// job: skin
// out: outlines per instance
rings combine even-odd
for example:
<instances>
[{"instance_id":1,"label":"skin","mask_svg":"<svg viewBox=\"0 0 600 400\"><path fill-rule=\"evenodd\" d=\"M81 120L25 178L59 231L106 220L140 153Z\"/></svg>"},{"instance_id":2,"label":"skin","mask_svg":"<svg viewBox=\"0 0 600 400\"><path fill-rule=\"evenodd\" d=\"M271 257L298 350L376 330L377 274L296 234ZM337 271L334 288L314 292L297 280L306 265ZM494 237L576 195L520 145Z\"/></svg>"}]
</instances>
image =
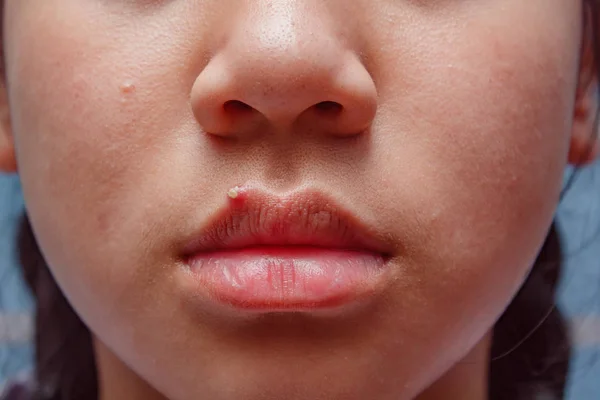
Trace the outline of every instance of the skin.
<instances>
[{"instance_id":1,"label":"skin","mask_svg":"<svg viewBox=\"0 0 600 400\"><path fill-rule=\"evenodd\" d=\"M102 399L394 399L485 399L490 330L525 278L546 235L558 202L563 170L568 162L580 165L595 158L588 141L596 107L595 84L589 46L582 46L581 4L571 0L408 1L370 0L291 1L229 0L5 0L3 45L5 65L1 112L0 161L3 170L20 174L26 204L39 244L61 288L95 335ZM390 267L395 278L373 310L351 321L315 321L296 318L266 320L244 325L198 312L186 299L179 246L225 202L228 189L252 179L277 194L303 187L325 190L394 244ZM333 121L310 106L334 99L348 110L348 116ZM226 100L245 100L255 111L230 109L219 111Z\"/></svg>"}]
</instances>

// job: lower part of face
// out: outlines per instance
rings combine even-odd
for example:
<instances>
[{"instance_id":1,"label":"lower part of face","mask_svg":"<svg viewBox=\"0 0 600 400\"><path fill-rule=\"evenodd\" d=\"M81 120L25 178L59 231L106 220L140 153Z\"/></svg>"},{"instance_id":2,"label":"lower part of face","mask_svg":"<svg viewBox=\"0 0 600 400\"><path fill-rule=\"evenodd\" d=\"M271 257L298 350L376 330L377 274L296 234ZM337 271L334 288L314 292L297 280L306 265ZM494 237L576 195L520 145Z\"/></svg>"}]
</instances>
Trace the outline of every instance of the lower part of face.
<instances>
[{"instance_id":1,"label":"lower part of face","mask_svg":"<svg viewBox=\"0 0 600 400\"><path fill-rule=\"evenodd\" d=\"M410 399L462 357L490 329L524 279L547 232L557 202L566 155L578 66L580 8L571 0L410 1L366 0L343 1L115 0L7 0L5 46L13 128L27 208L43 252L59 284L94 334L136 373L170 399L332 399ZM209 312L196 304L181 257L181 244L202 226L226 203L229 188L252 181L277 194L303 187L325 192L350 210L390 245L387 281L366 311L338 318L293 313L235 318ZM294 126L296 100L326 101L343 73L351 86L358 77L377 92L368 101L377 111L366 118L368 129L348 139L319 128L319 121ZM231 132L211 132L202 107L193 101L214 89L234 101L246 96L266 108L260 124L234 122ZM210 88L219 78L230 79L224 89Z\"/></svg>"}]
</instances>

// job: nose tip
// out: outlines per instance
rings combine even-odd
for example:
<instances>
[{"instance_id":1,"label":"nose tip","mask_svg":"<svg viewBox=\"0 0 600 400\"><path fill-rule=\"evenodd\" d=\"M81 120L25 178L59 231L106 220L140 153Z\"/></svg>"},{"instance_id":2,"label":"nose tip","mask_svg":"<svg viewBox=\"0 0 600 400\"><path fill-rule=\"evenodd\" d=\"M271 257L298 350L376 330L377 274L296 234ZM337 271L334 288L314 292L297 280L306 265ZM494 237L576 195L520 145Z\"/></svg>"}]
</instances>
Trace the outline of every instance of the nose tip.
<instances>
[{"instance_id":1,"label":"nose tip","mask_svg":"<svg viewBox=\"0 0 600 400\"><path fill-rule=\"evenodd\" d=\"M371 123L377 110L377 94L375 85L371 76L356 54L331 40L317 40L307 43L285 41L288 45L268 46L247 40L221 50L209 62L198 76L192 89L192 105L195 117L205 132L221 136L234 136L263 129L267 127L289 130L299 126L304 128L341 136L361 134Z\"/></svg>"}]
</instances>

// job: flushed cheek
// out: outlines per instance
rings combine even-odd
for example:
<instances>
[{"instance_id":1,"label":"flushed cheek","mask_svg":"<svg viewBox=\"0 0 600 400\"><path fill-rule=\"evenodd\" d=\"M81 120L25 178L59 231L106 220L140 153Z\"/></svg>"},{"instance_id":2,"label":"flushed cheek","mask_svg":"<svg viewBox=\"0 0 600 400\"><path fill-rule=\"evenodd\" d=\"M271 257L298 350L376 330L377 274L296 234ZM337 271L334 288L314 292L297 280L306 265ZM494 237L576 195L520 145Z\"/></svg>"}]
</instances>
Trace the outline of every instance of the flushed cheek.
<instances>
[{"instance_id":1,"label":"flushed cheek","mask_svg":"<svg viewBox=\"0 0 600 400\"><path fill-rule=\"evenodd\" d=\"M165 270L155 266L168 262L164 243L157 234L160 216L168 215L180 188L173 176L186 180L186 172L179 169L176 161L186 154L175 132L181 119L180 110L189 110L180 102L186 93L156 88L156 82L165 82L164 69L157 68L145 74L133 67L136 57L144 58L148 54L123 51L127 56L116 54L105 38L98 38L96 33L106 30L98 22L65 15L64 26L56 20L40 18L34 30L46 32L41 38L28 42L31 33L24 29L13 32L14 62L9 69L12 82L20 82L11 87L11 99L21 175L28 209L42 246L61 283L87 307L98 303L97 298L142 295L150 289L143 286ZM152 87L164 97L148 96ZM88 287L95 287L96 293L92 294ZM114 59L124 62L115 64Z\"/></svg>"},{"instance_id":2,"label":"flushed cheek","mask_svg":"<svg viewBox=\"0 0 600 400\"><path fill-rule=\"evenodd\" d=\"M381 197L398 199L398 209L395 221L403 243L412 250L413 274L428 284L414 290L428 293L424 298L440 298L438 305L455 294L475 301L493 293L488 302L499 312L503 301L507 301L531 264L544 238L558 200L567 148L570 101L569 91L574 83L551 79L539 80L528 79L530 66L522 64L522 70L514 71L517 78L502 85L490 85L485 74L477 75L460 71L444 71L442 66L431 69L447 79L433 82L423 76L422 91L410 93L406 102L400 100L381 117L381 130L390 129L379 140L383 143L374 150L382 164L394 165L397 174L388 178ZM401 127L400 131L392 131L392 126Z\"/></svg>"},{"instance_id":3,"label":"flushed cheek","mask_svg":"<svg viewBox=\"0 0 600 400\"><path fill-rule=\"evenodd\" d=\"M447 350L430 354L432 366L457 357L491 326L523 281L544 239L558 201L567 151L577 67L577 29L553 26L540 24L539 30L519 38L511 36L510 32L495 32L494 39L477 34L456 41L458 35L447 32L455 41L452 45L420 35L420 44L382 54L381 65L390 67L381 69L382 107L376 121L372 163L386 173L371 174L376 178L364 185L395 206L386 208L376 204L389 217L380 219L387 230L396 233L406 252L406 259L399 258L402 273L398 280L392 308L406 318L388 331L402 327L413 338L423 337ZM433 316L430 320L423 319L422 315Z\"/></svg>"},{"instance_id":4,"label":"flushed cheek","mask_svg":"<svg viewBox=\"0 0 600 400\"><path fill-rule=\"evenodd\" d=\"M429 109L424 118L405 123L412 134L389 134L379 139L384 143L373 150L380 165L394 165L396 173L388 176L385 183L372 188L380 199L389 199L394 206L383 210L390 217L381 219L386 229L395 232L407 253L405 258L400 257L398 262L400 274L391 299L390 325L386 332L403 332L421 352L419 360L442 371L458 359L489 329L508 303L528 272L543 241L558 201L565 159L567 130L563 127L569 116L545 98L529 113L513 109L514 98L528 101L555 84L546 82L548 86L530 87L524 92L505 90L486 95L504 97L504 102L488 102L491 107L467 106L473 87L463 88L461 94L452 98L458 104L447 104L443 110ZM400 347L384 348L386 354L395 354ZM444 93L451 93L450 87L439 88ZM486 96L481 84L478 96ZM378 174L375 183L383 178ZM396 353L399 358L407 355Z\"/></svg>"},{"instance_id":5,"label":"flushed cheek","mask_svg":"<svg viewBox=\"0 0 600 400\"><path fill-rule=\"evenodd\" d=\"M421 214L422 223L448 220L448 227L455 225L454 236L473 240L499 234L504 241L491 240L487 246L512 244L533 251L532 243L540 241L557 200L567 153L577 72L578 28L573 17L577 12L538 16L537 5L508 7L487 12L487 5L460 23L408 25L389 44L386 52L379 54L381 108L376 125L378 159L397 170L396 185L387 179L399 194L394 198L407 199ZM516 9L525 15L515 14Z\"/></svg>"}]
</instances>

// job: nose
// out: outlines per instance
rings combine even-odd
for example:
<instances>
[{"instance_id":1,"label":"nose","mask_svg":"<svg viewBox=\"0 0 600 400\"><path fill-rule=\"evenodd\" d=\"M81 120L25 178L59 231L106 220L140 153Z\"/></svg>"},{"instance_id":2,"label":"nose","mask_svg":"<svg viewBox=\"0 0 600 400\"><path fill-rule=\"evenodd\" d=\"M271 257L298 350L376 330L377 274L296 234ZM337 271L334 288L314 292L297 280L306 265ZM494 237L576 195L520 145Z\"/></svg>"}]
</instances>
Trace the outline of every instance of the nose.
<instances>
[{"instance_id":1,"label":"nose","mask_svg":"<svg viewBox=\"0 0 600 400\"><path fill-rule=\"evenodd\" d=\"M197 77L192 89L191 98L194 115L204 131L212 135L225 136L239 136L267 129L290 132L302 129L340 136L359 135L372 123L377 107L377 93L375 83L355 50L350 49L344 38L338 37L325 18L312 11L289 5L303 2L282 2L288 6L278 8L273 5L267 10L256 7L242 17L235 23L222 47L217 50Z\"/></svg>"}]
</instances>

